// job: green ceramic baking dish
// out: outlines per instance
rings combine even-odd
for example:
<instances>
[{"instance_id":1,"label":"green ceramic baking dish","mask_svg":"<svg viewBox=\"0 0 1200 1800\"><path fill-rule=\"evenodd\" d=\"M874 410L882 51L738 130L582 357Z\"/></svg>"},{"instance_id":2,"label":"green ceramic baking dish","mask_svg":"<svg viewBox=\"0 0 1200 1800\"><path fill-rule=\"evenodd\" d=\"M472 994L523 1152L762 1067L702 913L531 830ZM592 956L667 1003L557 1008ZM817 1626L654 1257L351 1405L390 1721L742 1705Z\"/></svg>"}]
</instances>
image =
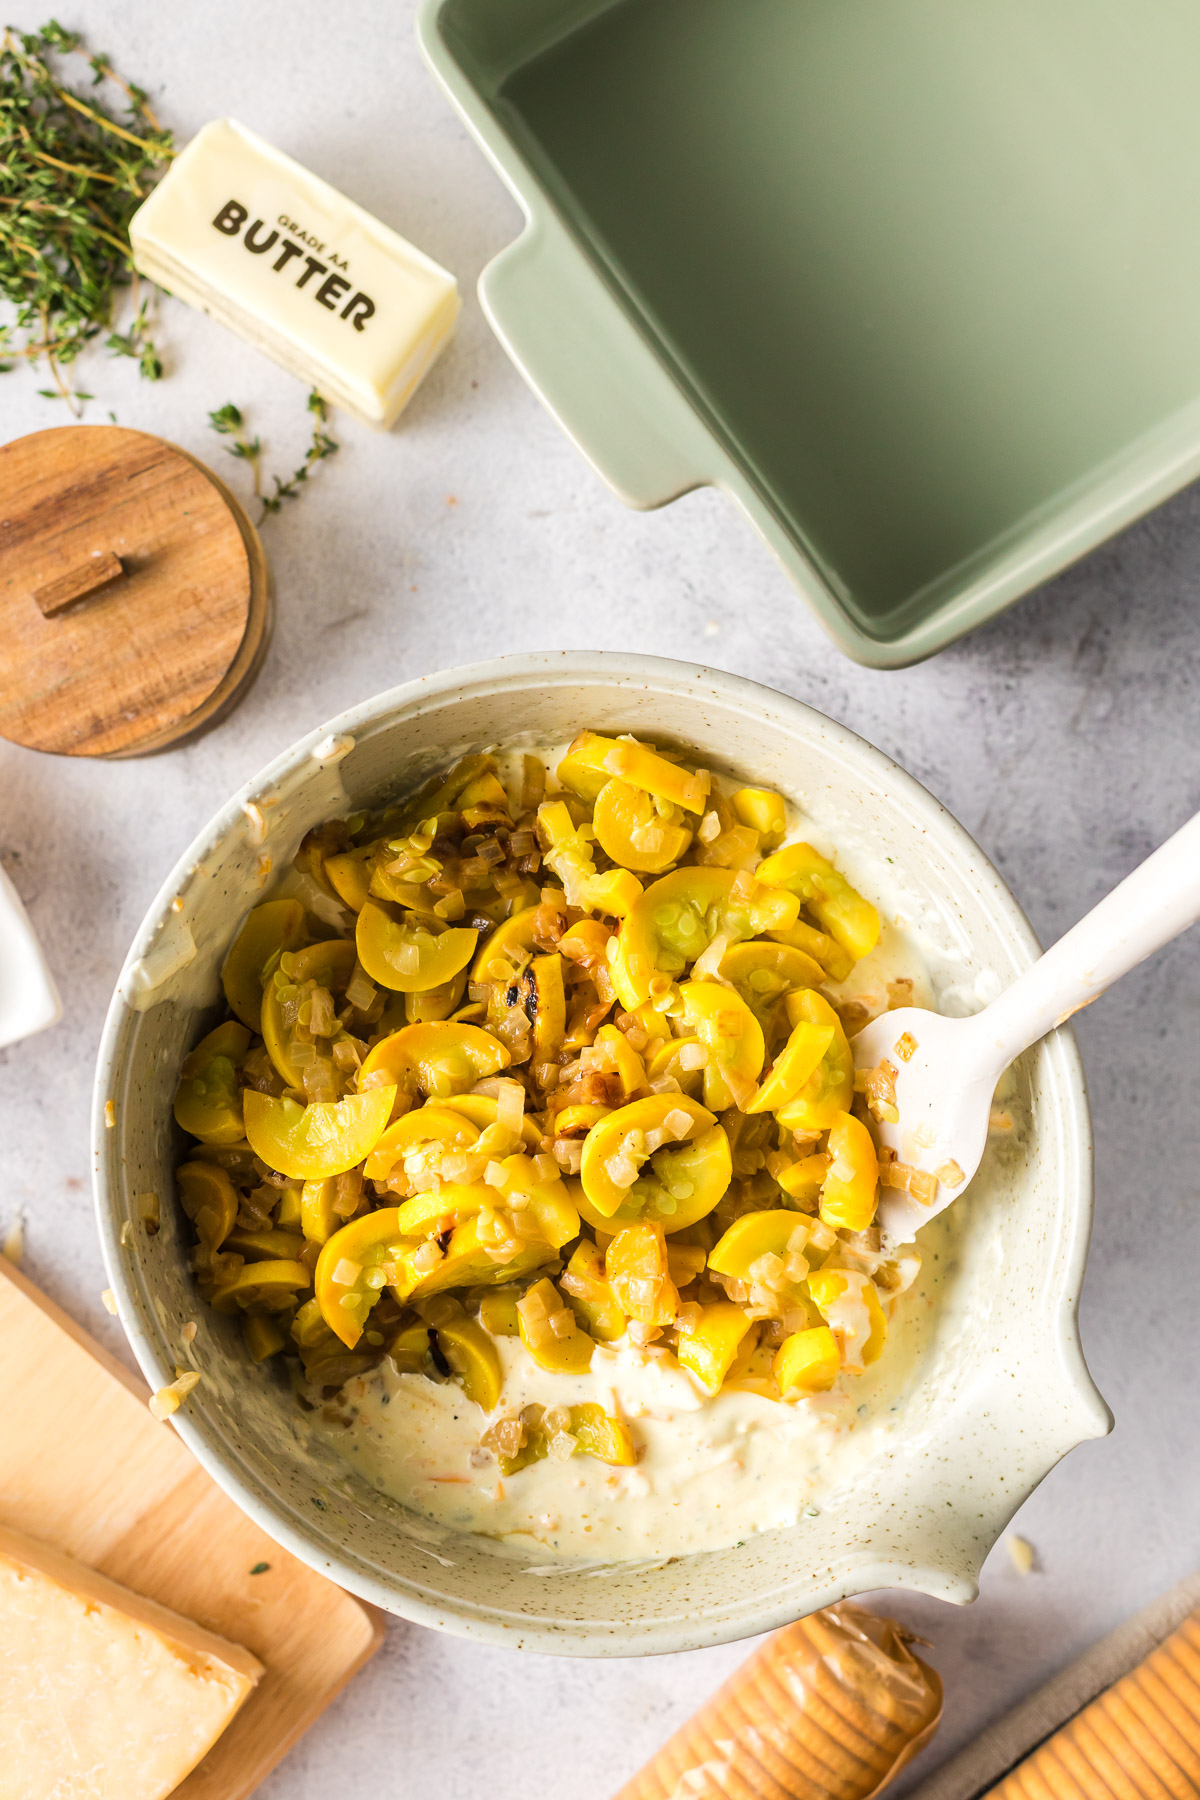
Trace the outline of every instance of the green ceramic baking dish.
<instances>
[{"instance_id":1,"label":"green ceramic baking dish","mask_svg":"<svg viewBox=\"0 0 1200 1800\"><path fill-rule=\"evenodd\" d=\"M418 31L428 61L527 214L527 230L485 270L480 291L489 318L518 367L590 461L629 505L653 507L705 482L723 487L744 510L834 638L856 659L887 668L925 657L986 619L1200 473L1200 12L1193 0L422 0Z\"/></svg>"}]
</instances>

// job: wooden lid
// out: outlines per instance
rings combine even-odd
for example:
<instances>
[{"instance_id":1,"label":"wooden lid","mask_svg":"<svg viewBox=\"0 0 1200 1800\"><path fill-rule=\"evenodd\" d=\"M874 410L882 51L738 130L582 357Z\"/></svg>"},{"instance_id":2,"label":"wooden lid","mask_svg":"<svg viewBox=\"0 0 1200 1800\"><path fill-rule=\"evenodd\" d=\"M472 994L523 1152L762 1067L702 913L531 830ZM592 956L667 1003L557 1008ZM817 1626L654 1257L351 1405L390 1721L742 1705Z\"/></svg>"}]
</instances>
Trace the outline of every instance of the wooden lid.
<instances>
[{"instance_id":1,"label":"wooden lid","mask_svg":"<svg viewBox=\"0 0 1200 1800\"><path fill-rule=\"evenodd\" d=\"M0 447L0 735L34 749L72 755L127 756L164 748L216 721L248 686L262 658L269 619L269 572L257 534L237 501L209 469L172 444L139 432L111 426L70 426L35 433Z\"/></svg>"}]
</instances>

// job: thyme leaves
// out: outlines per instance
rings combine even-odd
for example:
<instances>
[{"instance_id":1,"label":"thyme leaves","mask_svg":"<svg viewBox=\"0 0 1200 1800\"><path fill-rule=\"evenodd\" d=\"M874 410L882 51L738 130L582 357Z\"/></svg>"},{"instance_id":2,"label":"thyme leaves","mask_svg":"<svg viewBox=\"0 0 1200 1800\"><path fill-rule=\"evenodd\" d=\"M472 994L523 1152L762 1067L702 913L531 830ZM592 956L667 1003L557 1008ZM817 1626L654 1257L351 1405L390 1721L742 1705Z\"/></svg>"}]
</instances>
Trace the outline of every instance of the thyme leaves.
<instances>
[{"instance_id":1,"label":"thyme leaves","mask_svg":"<svg viewBox=\"0 0 1200 1800\"><path fill-rule=\"evenodd\" d=\"M145 379L159 379L164 367L152 341L148 302L142 298L126 331L113 325L118 289L137 287L128 238L128 222L174 154L172 135L160 125L142 88L118 74L107 55L84 53L80 36L51 20L37 32L23 34L7 28L0 37L0 296L12 315L0 322L0 372L23 362L45 361L54 386L41 392L63 398L75 410L86 395L71 387L68 370L85 346L106 331L109 352L135 358ZM61 74L62 61L79 57L92 73L87 100Z\"/></svg>"},{"instance_id":2,"label":"thyme leaves","mask_svg":"<svg viewBox=\"0 0 1200 1800\"><path fill-rule=\"evenodd\" d=\"M339 446L328 430L328 404L314 388L308 396L307 407L313 419L311 438L302 462L287 480L272 474L273 493L264 493L262 464L263 446L259 436L250 436L241 410L231 401L209 413L210 426L215 431L234 440L225 447L232 456L247 463L251 469L254 495L262 505L257 523L261 525L266 518L281 511L285 501L298 499L314 467L338 451Z\"/></svg>"}]
</instances>

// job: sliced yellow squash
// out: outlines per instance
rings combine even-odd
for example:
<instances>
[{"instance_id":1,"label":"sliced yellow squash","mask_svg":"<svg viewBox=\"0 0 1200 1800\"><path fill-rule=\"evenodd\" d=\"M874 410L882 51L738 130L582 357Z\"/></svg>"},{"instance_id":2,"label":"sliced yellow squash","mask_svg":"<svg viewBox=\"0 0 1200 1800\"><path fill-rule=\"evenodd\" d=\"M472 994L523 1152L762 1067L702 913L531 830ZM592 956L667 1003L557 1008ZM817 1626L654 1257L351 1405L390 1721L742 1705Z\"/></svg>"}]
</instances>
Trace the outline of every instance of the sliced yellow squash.
<instances>
[{"instance_id":1,"label":"sliced yellow squash","mask_svg":"<svg viewBox=\"0 0 1200 1800\"><path fill-rule=\"evenodd\" d=\"M388 1123L395 1092L393 1087L375 1087L367 1092L349 1095L339 1101L302 1105L286 1096L278 1099L254 1090L246 1090L244 1103L246 1136L253 1150L268 1166L290 1176L312 1180L344 1173L366 1159Z\"/></svg>"},{"instance_id":2,"label":"sliced yellow squash","mask_svg":"<svg viewBox=\"0 0 1200 1800\"><path fill-rule=\"evenodd\" d=\"M679 1331L677 1357L681 1365L691 1371L712 1394L719 1390L742 1342L753 1325L743 1308L727 1300L701 1307L699 1320L689 1332Z\"/></svg>"},{"instance_id":3,"label":"sliced yellow squash","mask_svg":"<svg viewBox=\"0 0 1200 1800\"><path fill-rule=\"evenodd\" d=\"M234 1227L239 1207L238 1197L228 1173L212 1162L195 1160L182 1165L175 1173L184 1212L194 1225L199 1242L209 1250L218 1250Z\"/></svg>"},{"instance_id":4,"label":"sliced yellow squash","mask_svg":"<svg viewBox=\"0 0 1200 1800\"><path fill-rule=\"evenodd\" d=\"M184 1060L174 1103L174 1117L182 1129L203 1142L219 1146L236 1144L245 1137L242 1093L236 1071L250 1048L250 1033L244 1025L230 1020L206 1035Z\"/></svg>"},{"instance_id":5,"label":"sliced yellow squash","mask_svg":"<svg viewBox=\"0 0 1200 1800\"><path fill-rule=\"evenodd\" d=\"M820 1218L833 1228L857 1232L865 1230L872 1222L876 1209L879 1175L878 1159L871 1133L861 1121L848 1112L840 1112L829 1131L828 1150L830 1164L821 1193Z\"/></svg>"},{"instance_id":6,"label":"sliced yellow squash","mask_svg":"<svg viewBox=\"0 0 1200 1800\"><path fill-rule=\"evenodd\" d=\"M812 989L804 989L785 996L786 1013L793 1028L802 1022L828 1027L833 1034L818 1066L792 1097L775 1113L779 1123L791 1131L826 1132L851 1105L854 1088L854 1067L852 1054L838 1015L822 995Z\"/></svg>"},{"instance_id":7,"label":"sliced yellow squash","mask_svg":"<svg viewBox=\"0 0 1200 1800\"><path fill-rule=\"evenodd\" d=\"M700 1039L709 1053L703 1072L703 1095L706 1106L715 1113L735 1105L744 1112L751 1106L765 1057L765 1042L762 1028L753 1012L737 992L719 982L685 982L680 989L685 1028Z\"/></svg>"},{"instance_id":8,"label":"sliced yellow squash","mask_svg":"<svg viewBox=\"0 0 1200 1800\"><path fill-rule=\"evenodd\" d=\"M462 1095L484 1077L496 1075L509 1066L512 1057L501 1041L477 1025L448 1021L408 1025L384 1038L373 1047L359 1071L359 1087L364 1093L376 1085L390 1084L440 1100Z\"/></svg>"},{"instance_id":9,"label":"sliced yellow squash","mask_svg":"<svg viewBox=\"0 0 1200 1800\"><path fill-rule=\"evenodd\" d=\"M827 1391L833 1387L840 1371L840 1357L836 1339L828 1326L816 1326L789 1335L783 1342L772 1363L772 1371L783 1397Z\"/></svg>"},{"instance_id":10,"label":"sliced yellow squash","mask_svg":"<svg viewBox=\"0 0 1200 1800\"><path fill-rule=\"evenodd\" d=\"M314 1295L323 1320L347 1348L354 1349L361 1337L368 1316L388 1282L381 1265L392 1263L404 1245L396 1207L388 1207L365 1214L334 1233L323 1246L315 1268Z\"/></svg>"},{"instance_id":11,"label":"sliced yellow squash","mask_svg":"<svg viewBox=\"0 0 1200 1800\"><path fill-rule=\"evenodd\" d=\"M691 844L693 833L684 823L681 808L667 803L661 810L650 793L614 778L605 784L596 799L593 814L593 826L602 849L617 864L634 871L659 874L677 862Z\"/></svg>"},{"instance_id":12,"label":"sliced yellow squash","mask_svg":"<svg viewBox=\"0 0 1200 1800\"><path fill-rule=\"evenodd\" d=\"M543 1278L532 1286L517 1304L520 1340L538 1365L555 1373L576 1374L585 1372L590 1366L595 1346L590 1337L580 1329L576 1316L548 1278Z\"/></svg>"},{"instance_id":13,"label":"sliced yellow squash","mask_svg":"<svg viewBox=\"0 0 1200 1800\"><path fill-rule=\"evenodd\" d=\"M778 851L760 864L756 872L762 882L784 887L797 894L825 931L856 961L870 953L879 940L880 922L876 908L858 892L832 863L807 843L798 843Z\"/></svg>"},{"instance_id":14,"label":"sliced yellow squash","mask_svg":"<svg viewBox=\"0 0 1200 1800\"><path fill-rule=\"evenodd\" d=\"M259 1031L263 982L269 964L281 951L293 949L302 944L305 933L304 907L296 899L264 902L250 912L227 954L222 967L222 984L229 1007L242 1023L255 1032Z\"/></svg>"},{"instance_id":15,"label":"sliced yellow squash","mask_svg":"<svg viewBox=\"0 0 1200 1800\"><path fill-rule=\"evenodd\" d=\"M611 965L611 973L624 1007L633 1009L649 998L651 981L657 972L678 977L720 932L733 941L751 938L764 930L785 929L796 922L800 901L786 889L765 887L716 867L696 866L676 869L653 882L635 903L620 927L618 954Z\"/></svg>"},{"instance_id":16,"label":"sliced yellow squash","mask_svg":"<svg viewBox=\"0 0 1200 1800\"><path fill-rule=\"evenodd\" d=\"M405 993L421 993L447 984L470 963L479 938L475 928L451 927L434 935L425 920L417 921L407 913L398 918L381 903L369 898L358 913L355 940L360 961L369 977L382 987Z\"/></svg>"},{"instance_id":17,"label":"sliced yellow squash","mask_svg":"<svg viewBox=\"0 0 1200 1800\"><path fill-rule=\"evenodd\" d=\"M590 1129L584 1141L580 1174L587 1202L602 1219L610 1221L629 1197L643 1167L664 1145L673 1147L696 1138L716 1124L713 1113L686 1095L667 1094L650 1096L614 1110ZM676 1228L693 1221L682 1216Z\"/></svg>"}]
</instances>

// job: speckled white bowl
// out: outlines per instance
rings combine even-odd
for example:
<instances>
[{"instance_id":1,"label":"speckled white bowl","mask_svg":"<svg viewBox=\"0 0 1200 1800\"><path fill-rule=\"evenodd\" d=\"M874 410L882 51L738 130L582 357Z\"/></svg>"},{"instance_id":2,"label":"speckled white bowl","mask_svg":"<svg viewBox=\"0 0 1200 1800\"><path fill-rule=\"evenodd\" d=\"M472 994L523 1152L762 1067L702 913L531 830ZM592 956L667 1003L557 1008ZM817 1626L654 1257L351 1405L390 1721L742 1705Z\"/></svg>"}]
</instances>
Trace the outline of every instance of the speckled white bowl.
<instances>
[{"instance_id":1,"label":"speckled white bowl","mask_svg":"<svg viewBox=\"0 0 1200 1800\"><path fill-rule=\"evenodd\" d=\"M970 981L1004 985L1037 954L1036 940L1015 901L967 834L922 787L875 749L808 707L733 676L655 658L573 653L519 656L434 676L378 696L299 741L226 805L169 876L135 940L106 1021L95 1092L96 1199L104 1253L121 1318L148 1381L162 1386L188 1358L179 1341L181 1324L202 1316L193 1359L205 1377L174 1423L211 1476L281 1544L355 1593L420 1623L541 1652L619 1656L674 1651L757 1633L867 1588L909 1587L961 1603L974 1597L981 1563L1018 1506L1065 1452L1111 1425L1081 1357L1076 1316L1092 1206L1090 1129L1084 1082L1073 1035L1062 1029L1024 1058L1016 1074L1027 1137L1010 1185L973 1212L938 1327L906 1401L912 1424L901 1448L870 1467L847 1505L725 1550L603 1573L529 1573L524 1558L479 1538L442 1534L386 1500L313 1449L282 1381L250 1365L235 1326L200 1307L188 1272L171 1173L178 1148L170 1107L180 1061L219 998L218 965L240 916L261 897L263 843L278 870L314 823L408 786L453 753L528 735L554 742L587 725L672 738L752 782L780 788L850 842L872 842L899 870ZM163 1195L161 1232L149 1238L137 1221L137 1195Z\"/></svg>"}]
</instances>

